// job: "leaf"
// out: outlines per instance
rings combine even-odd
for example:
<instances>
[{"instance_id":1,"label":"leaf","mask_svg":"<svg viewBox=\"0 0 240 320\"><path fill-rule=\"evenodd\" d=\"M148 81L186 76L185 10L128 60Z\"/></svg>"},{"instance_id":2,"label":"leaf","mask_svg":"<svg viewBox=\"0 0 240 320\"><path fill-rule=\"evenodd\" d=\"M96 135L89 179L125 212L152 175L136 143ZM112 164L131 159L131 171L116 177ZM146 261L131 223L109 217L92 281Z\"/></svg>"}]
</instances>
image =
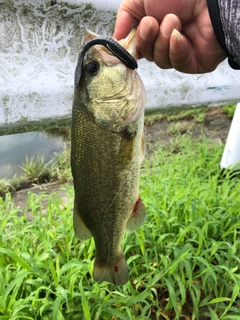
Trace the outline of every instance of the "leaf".
<instances>
[{"instance_id":1,"label":"leaf","mask_svg":"<svg viewBox=\"0 0 240 320\"><path fill-rule=\"evenodd\" d=\"M81 295L82 305L83 310L86 320L91 320L91 316L88 302L86 298L82 283L82 279L81 279L79 287Z\"/></svg>"},{"instance_id":2,"label":"leaf","mask_svg":"<svg viewBox=\"0 0 240 320\"><path fill-rule=\"evenodd\" d=\"M27 262L24 260L17 254L13 251L8 249L2 248L0 248L0 253L2 253L9 256L10 257L23 267L26 269L31 269Z\"/></svg>"},{"instance_id":3,"label":"leaf","mask_svg":"<svg viewBox=\"0 0 240 320\"><path fill-rule=\"evenodd\" d=\"M143 303L147 297L149 297L150 294L146 291L141 292L139 295L138 295L134 297L129 298L126 302L126 306L130 306L134 305L139 302Z\"/></svg>"},{"instance_id":4,"label":"leaf","mask_svg":"<svg viewBox=\"0 0 240 320\"><path fill-rule=\"evenodd\" d=\"M174 287L174 283L173 283L169 280L166 278L164 280L168 288L169 296L169 301L166 308L169 309L168 307L172 306L171 305L171 303L173 307L176 314L179 315L179 311L178 307L177 300L176 292Z\"/></svg>"},{"instance_id":5,"label":"leaf","mask_svg":"<svg viewBox=\"0 0 240 320\"><path fill-rule=\"evenodd\" d=\"M232 301L232 299L225 297L218 297L220 298L215 298L208 302L207 304L214 304L222 302L231 301Z\"/></svg>"},{"instance_id":6,"label":"leaf","mask_svg":"<svg viewBox=\"0 0 240 320\"><path fill-rule=\"evenodd\" d=\"M0 303L0 310L6 309L6 308L5 304L8 297L9 297L10 293L16 285L18 285L22 283L24 278L25 278L31 273L29 272L24 272L15 277L13 281L8 285L1 298ZM4 307L5 305L5 309Z\"/></svg>"},{"instance_id":7,"label":"leaf","mask_svg":"<svg viewBox=\"0 0 240 320\"><path fill-rule=\"evenodd\" d=\"M55 300L53 305L52 320L64 320L64 318L61 311L60 310L60 306L63 299L63 297L62 296L58 296Z\"/></svg>"},{"instance_id":8,"label":"leaf","mask_svg":"<svg viewBox=\"0 0 240 320\"><path fill-rule=\"evenodd\" d=\"M219 318L216 312L211 308L209 308L210 313L211 317L211 320L219 320Z\"/></svg>"},{"instance_id":9,"label":"leaf","mask_svg":"<svg viewBox=\"0 0 240 320\"><path fill-rule=\"evenodd\" d=\"M178 266L181 261L185 259L189 252L192 248L192 245L188 244L187 244L178 252L178 254L174 260L169 270L170 275L174 273Z\"/></svg>"}]
</instances>

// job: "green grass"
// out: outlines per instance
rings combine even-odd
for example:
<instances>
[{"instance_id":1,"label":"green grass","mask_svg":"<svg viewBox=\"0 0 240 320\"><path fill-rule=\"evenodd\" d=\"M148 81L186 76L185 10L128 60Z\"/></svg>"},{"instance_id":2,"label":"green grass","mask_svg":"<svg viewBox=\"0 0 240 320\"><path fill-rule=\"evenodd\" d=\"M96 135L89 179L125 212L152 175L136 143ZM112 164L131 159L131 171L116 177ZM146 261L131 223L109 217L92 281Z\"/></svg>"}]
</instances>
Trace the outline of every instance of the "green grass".
<instances>
[{"instance_id":1,"label":"green grass","mask_svg":"<svg viewBox=\"0 0 240 320\"><path fill-rule=\"evenodd\" d=\"M166 120L169 122L175 122L183 120L195 120L196 123L203 123L205 119L206 115L206 112L207 108L205 107L198 107L200 108L195 108L187 110L179 109L181 110L170 110L163 112L163 110L160 111L158 110L153 111L149 113L147 109L146 111L145 120L145 124L147 125L151 125L156 122L159 121Z\"/></svg>"},{"instance_id":2,"label":"green grass","mask_svg":"<svg viewBox=\"0 0 240 320\"><path fill-rule=\"evenodd\" d=\"M68 203L63 204L57 193L50 193L47 208L42 208L41 197L30 193L26 210L21 210L15 207L9 193L0 203L0 319L45 319L57 320L92 319L96 320L121 319L188 319L237 320L240 316L240 183L236 176L230 179L228 172L225 176L220 174L219 165L222 153L222 147L208 144L206 141L198 142L183 137L175 139L170 147L159 148L150 160L145 160L141 181L140 192L147 209L147 220L143 226L133 233L125 233L122 245L129 267L130 281L122 287L116 287L105 282L100 284L93 281L92 277L95 246L92 238L80 243L74 236L72 221L73 189L67 185ZM32 213L32 221L27 220L28 212Z\"/></svg>"},{"instance_id":3,"label":"green grass","mask_svg":"<svg viewBox=\"0 0 240 320\"><path fill-rule=\"evenodd\" d=\"M231 105L226 105L222 107L224 111L225 111L229 118L233 118L237 104L229 104Z\"/></svg>"},{"instance_id":4,"label":"green grass","mask_svg":"<svg viewBox=\"0 0 240 320\"><path fill-rule=\"evenodd\" d=\"M60 154L56 154L54 158L47 164L43 156L28 158L26 158L25 163L21 166L23 174L18 175L9 180L4 179L0 179L0 196L4 197L7 192L13 193L16 191L30 187L34 184L41 184L59 180L66 182L70 181L72 178L70 166L70 155L69 151L70 145L70 127L65 127L44 131L46 136L62 133L61 134L66 144L66 149ZM149 113L146 109L145 121L145 125L150 126L156 122L165 120L169 123L168 128L166 133L171 136L176 136L180 134L189 133L197 126L205 122L207 107L201 107L199 108L194 108L187 110L182 109L166 111L153 110ZM223 110L227 114L229 118L233 117L236 106L236 104L226 105L218 108ZM191 123L187 123L188 119L193 121Z\"/></svg>"}]
</instances>

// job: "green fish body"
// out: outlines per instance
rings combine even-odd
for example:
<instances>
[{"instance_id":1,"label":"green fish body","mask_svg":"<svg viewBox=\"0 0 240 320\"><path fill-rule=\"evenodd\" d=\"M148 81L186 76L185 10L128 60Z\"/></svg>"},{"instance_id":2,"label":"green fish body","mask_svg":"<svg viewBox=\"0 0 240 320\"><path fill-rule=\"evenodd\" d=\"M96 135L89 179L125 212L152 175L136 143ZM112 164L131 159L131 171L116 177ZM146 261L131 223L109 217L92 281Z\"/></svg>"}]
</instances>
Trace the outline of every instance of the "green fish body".
<instances>
[{"instance_id":1,"label":"green fish body","mask_svg":"<svg viewBox=\"0 0 240 320\"><path fill-rule=\"evenodd\" d=\"M132 231L136 229L145 221L145 208L139 196L139 185L140 167L144 153L144 138L143 134L145 95L145 90L142 82L136 71L128 68L122 63L107 49L100 44L90 48L85 55L83 63L83 72L79 86L75 88L72 115L71 162L75 194L73 219L76 237L83 240L93 236L96 247L93 278L98 282L107 281L120 285L128 282L128 270L121 246L121 242L125 229ZM132 54L136 54L134 36L135 30L125 39L119 43ZM94 33L88 33L85 37L86 41L94 37Z\"/></svg>"}]
</instances>

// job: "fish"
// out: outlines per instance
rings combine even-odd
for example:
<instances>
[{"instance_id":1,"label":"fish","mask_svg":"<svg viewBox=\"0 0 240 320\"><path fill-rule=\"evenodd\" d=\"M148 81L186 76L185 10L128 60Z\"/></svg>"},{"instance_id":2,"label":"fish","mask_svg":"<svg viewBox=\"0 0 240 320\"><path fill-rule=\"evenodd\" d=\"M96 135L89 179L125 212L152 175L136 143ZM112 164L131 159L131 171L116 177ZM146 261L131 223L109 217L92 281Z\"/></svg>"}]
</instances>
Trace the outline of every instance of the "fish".
<instances>
[{"instance_id":1,"label":"fish","mask_svg":"<svg viewBox=\"0 0 240 320\"><path fill-rule=\"evenodd\" d=\"M139 187L140 169L144 154L145 147L144 132L144 108L146 101L146 94L143 82L137 72L119 60L119 54L116 54L106 46L97 44L89 47L79 59L75 74L75 84L72 111L71 140L71 165L74 189L74 197L73 220L75 235L78 239L83 240L93 237L95 244L95 255L93 277L95 281L100 282L106 281L116 285L122 285L129 281L129 273L127 264L121 247L121 243L125 230L132 232L143 224L146 216L146 210L142 200L139 195ZM137 60L137 52L135 38L135 29L133 29L126 38L117 42L133 57ZM88 42L101 37L90 31L86 31L84 38L85 46ZM96 39L95 43L102 43Z\"/></svg>"}]
</instances>

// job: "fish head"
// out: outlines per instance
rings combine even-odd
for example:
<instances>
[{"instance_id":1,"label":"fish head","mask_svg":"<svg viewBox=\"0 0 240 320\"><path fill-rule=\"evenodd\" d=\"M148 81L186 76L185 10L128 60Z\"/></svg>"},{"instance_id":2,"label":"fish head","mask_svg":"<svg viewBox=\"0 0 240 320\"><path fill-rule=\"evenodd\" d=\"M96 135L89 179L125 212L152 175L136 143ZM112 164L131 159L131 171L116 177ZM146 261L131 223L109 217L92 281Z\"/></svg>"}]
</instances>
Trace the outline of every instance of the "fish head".
<instances>
[{"instance_id":1,"label":"fish head","mask_svg":"<svg viewBox=\"0 0 240 320\"><path fill-rule=\"evenodd\" d=\"M97 44L89 48L84 57L83 61L81 78L79 86L75 90L75 98L80 100L86 111L89 115L90 119L103 128L116 132L120 132L130 124L138 119L144 112L144 107L146 99L145 90L144 86L139 76L136 71L129 68L118 59L109 49L102 45ZM137 60L137 53L135 39L135 29L133 29L127 37L118 42L123 47ZM85 35L85 43L99 36L91 32L87 31Z\"/></svg>"}]
</instances>

